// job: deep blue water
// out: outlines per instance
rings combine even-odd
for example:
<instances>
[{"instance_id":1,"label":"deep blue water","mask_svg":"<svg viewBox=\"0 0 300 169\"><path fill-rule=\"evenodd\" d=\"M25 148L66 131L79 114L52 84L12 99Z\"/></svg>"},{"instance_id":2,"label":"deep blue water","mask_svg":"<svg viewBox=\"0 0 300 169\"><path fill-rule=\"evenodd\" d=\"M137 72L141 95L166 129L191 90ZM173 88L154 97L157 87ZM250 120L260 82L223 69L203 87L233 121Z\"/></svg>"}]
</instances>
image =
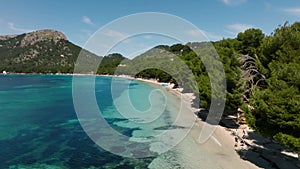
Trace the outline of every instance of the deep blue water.
<instances>
[{"instance_id":1,"label":"deep blue water","mask_svg":"<svg viewBox=\"0 0 300 169\"><path fill-rule=\"evenodd\" d=\"M153 157L140 159L126 158L113 154L96 145L87 135L83 130L78 121L74 108L72 97L72 76L56 75L0 75L0 168L70 168L74 169L79 168L135 168L147 168ZM142 129L135 127L123 127L117 124L125 120L109 114L114 111L112 98L110 92L111 88L110 83L112 78L106 77L96 77L96 93L97 101L101 102L99 106L109 124L116 130L126 136L132 136L133 131ZM141 102L142 98L149 94L148 92L155 87L139 82L130 83L130 87L137 89L137 93L133 93L137 98L133 104L142 111L149 108L149 101ZM127 83L125 78L120 81L120 88ZM121 146L116 148L122 149Z\"/></svg>"}]
</instances>

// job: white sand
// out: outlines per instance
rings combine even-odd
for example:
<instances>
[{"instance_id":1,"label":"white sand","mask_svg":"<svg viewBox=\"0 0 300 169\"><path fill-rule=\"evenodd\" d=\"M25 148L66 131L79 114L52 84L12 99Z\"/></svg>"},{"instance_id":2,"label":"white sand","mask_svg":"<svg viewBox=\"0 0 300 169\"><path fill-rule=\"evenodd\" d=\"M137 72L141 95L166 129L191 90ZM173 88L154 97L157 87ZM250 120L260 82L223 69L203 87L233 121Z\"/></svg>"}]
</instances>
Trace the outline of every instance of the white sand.
<instances>
[{"instance_id":1,"label":"white sand","mask_svg":"<svg viewBox=\"0 0 300 169\"><path fill-rule=\"evenodd\" d=\"M220 126L216 126L216 129L210 139L204 143L200 144L198 140L202 128L205 123L195 116L192 109L185 114L195 120L195 124L192 128L189 133L184 139L184 140L174 147L172 150L161 155L157 158L150 164L149 168L174 168L174 166L179 166L184 168L207 169L227 168L230 169L255 169L260 168L255 165L251 163L240 158L240 157L236 152L234 148L234 137L225 128ZM176 158L169 158L172 156L176 156ZM185 105L186 107L190 107L190 105ZM191 95L187 95L188 97L192 97Z\"/></svg>"},{"instance_id":2,"label":"white sand","mask_svg":"<svg viewBox=\"0 0 300 169\"><path fill-rule=\"evenodd\" d=\"M177 166L179 167L201 169L208 169L212 168L215 169L219 168L232 169L257 169L260 168L253 164L248 161L241 159L239 155L236 153L234 145L234 138L231 134L226 128L219 126L215 126L216 128L212 136L204 143L199 143L198 139L202 128L205 123L198 118L194 113L196 110L190 106L195 96L191 93L181 94L182 89L172 89L173 86L169 84L169 85L164 88L175 93L180 98L184 99L184 105L186 113L187 118L194 121L195 125L191 129L187 136L177 145L169 151L158 156L149 166L149 168L162 168L166 169L168 168L172 169ZM162 86L162 83L157 82L155 79L149 79L135 78L128 76L124 75L122 76L113 76L115 77L119 77L151 83L157 85Z\"/></svg>"}]
</instances>

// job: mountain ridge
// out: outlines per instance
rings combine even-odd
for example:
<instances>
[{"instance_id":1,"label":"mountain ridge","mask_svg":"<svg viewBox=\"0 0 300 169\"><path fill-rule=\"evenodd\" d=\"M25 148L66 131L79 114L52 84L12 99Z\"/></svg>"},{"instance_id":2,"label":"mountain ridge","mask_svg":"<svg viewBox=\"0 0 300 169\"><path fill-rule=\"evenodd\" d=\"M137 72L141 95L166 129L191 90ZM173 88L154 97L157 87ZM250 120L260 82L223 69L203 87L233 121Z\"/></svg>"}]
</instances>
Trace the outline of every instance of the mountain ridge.
<instances>
[{"instance_id":1,"label":"mountain ridge","mask_svg":"<svg viewBox=\"0 0 300 169\"><path fill-rule=\"evenodd\" d=\"M82 73L86 73L88 70L87 65L94 63L100 62L103 57L99 56L76 45L69 41L64 33L56 30L46 29L16 35L4 35L0 36L0 58L2 61L0 64L0 71L6 71L16 73L73 73L75 64L80 53L86 58L83 64L87 68L81 68ZM109 58L105 59L106 67L115 66L119 61L125 58L125 57L117 55L109 55ZM110 65L110 62L114 62L114 64Z\"/></svg>"}]
</instances>

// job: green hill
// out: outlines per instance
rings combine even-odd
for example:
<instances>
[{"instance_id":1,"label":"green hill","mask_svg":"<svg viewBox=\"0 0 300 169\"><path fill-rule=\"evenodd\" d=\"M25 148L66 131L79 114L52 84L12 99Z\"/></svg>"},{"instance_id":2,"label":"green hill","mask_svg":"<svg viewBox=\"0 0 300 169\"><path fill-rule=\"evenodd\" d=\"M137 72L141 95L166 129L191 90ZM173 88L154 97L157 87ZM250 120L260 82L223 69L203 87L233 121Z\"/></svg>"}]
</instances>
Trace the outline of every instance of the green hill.
<instances>
[{"instance_id":1,"label":"green hill","mask_svg":"<svg viewBox=\"0 0 300 169\"><path fill-rule=\"evenodd\" d=\"M85 57L83 65L87 68L81 68L82 72L80 73L87 73L89 69L86 66L90 64L99 62L104 58L100 65L98 73L105 74L109 73L112 74L112 71L104 71L102 67L113 70L124 57L120 55L116 54L111 55L103 57L94 54L88 51L84 50L80 47L74 44L67 40L66 36L62 33L54 30L41 30L39 31L31 32L26 34L16 35L0 36L0 71L5 71L17 73L73 73L75 63L81 50L84 58Z\"/></svg>"}]
</instances>

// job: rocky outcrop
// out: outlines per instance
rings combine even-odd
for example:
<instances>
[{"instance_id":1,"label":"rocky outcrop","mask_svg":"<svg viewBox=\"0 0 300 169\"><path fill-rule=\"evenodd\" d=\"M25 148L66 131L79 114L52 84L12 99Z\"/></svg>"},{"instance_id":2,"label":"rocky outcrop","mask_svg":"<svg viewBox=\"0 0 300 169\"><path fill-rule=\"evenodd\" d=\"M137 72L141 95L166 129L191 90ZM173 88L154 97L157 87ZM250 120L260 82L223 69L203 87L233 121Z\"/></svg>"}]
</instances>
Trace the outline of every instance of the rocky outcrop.
<instances>
[{"instance_id":1,"label":"rocky outcrop","mask_svg":"<svg viewBox=\"0 0 300 169\"><path fill-rule=\"evenodd\" d=\"M0 40L5 40L13 38L19 35L3 35L5 36L0 36Z\"/></svg>"},{"instance_id":2,"label":"rocky outcrop","mask_svg":"<svg viewBox=\"0 0 300 169\"><path fill-rule=\"evenodd\" d=\"M53 30L40 30L38 31L32 32L25 35L23 39L21 41L21 47L27 46L29 45L33 45L37 43L37 42L46 41L54 41L56 43L60 40L67 40L66 36L61 32Z\"/></svg>"}]
</instances>

